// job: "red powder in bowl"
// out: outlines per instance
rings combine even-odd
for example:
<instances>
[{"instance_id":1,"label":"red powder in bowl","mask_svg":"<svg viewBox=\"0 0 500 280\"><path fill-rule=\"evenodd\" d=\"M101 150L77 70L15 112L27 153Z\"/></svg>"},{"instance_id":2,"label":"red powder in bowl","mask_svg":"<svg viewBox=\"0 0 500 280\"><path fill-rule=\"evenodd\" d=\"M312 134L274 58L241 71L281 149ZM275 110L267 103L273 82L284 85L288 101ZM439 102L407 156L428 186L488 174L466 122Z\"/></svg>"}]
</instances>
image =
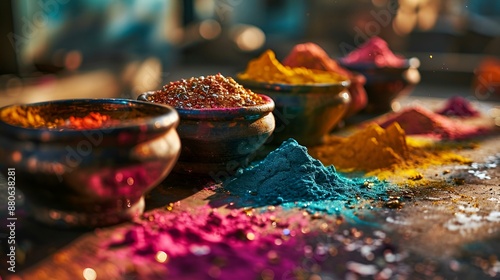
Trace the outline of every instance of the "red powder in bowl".
<instances>
[{"instance_id":1,"label":"red powder in bowl","mask_svg":"<svg viewBox=\"0 0 500 280\"><path fill-rule=\"evenodd\" d=\"M485 134L490 132L490 129L480 126L468 125L463 123L438 114L419 106L408 108L400 112L392 114L378 123L381 127L385 128L397 121L407 134L408 135L426 135L435 137L441 139L448 139L453 140L464 139Z\"/></svg>"},{"instance_id":2,"label":"red powder in bowl","mask_svg":"<svg viewBox=\"0 0 500 280\"><path fill-rule=\"evenodd\" d=\"M472 106L471 102L464 98L459 96L448 99L448 100L442 109L435 112L442 115L450 116L463 117L471 117L478 116L481 114Z\"/></svg>"},{"instance_id":3,"label":"red powder in bowl","mask_svg":"<svg viewBox=\"0 0 500 280\"><path fill-rule=\"evenodd\" d=\"M339 65L335 60L331 59L325 51L319 45L310 42L296 45L291 51L288 55L283 61L283 65L293 67L304 67L310 69L315 69L319 70L335 72L339 74L345 76L349 76L353 74Z\"/></svg>"},{"instance_id":4,"label":"red powder in bowl","mask_svg":"<svg viewBox=\"0 0 500 280\"><path fill-rule=\"evenodd\" d=\"M374 63L378 67L402 67L405 63L405 59L402 57L394 54L389 48L387 42L380 38L375 36L371 38L363 44L357 49L348 54L342 61L346 64L353 64Z\"/></svg>"}]
</instances>

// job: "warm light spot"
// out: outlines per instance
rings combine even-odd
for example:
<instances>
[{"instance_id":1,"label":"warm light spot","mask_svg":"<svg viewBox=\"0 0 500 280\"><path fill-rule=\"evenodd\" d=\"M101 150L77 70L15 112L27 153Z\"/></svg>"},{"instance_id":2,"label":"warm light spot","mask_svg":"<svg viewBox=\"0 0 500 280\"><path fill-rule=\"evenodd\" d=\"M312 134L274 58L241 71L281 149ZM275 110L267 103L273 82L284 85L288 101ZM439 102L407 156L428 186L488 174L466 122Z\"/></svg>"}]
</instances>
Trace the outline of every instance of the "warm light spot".
<instances>
[{"instance_id":1,"label":"warm light spot","mask_svg":"<svg viewBox=\"0 0 500 280\"><path fill-rule=\"evenodd\" d=\"M233 40L241 51L253 51L258 49L264 45L266 37L263 31L257 27L251 26L241 26L235 28Z\"/></svg>"},{"instance_id":2,"label":"warm light spot","mask_svg":"<svg viewBox=\"0 0 500 280\"><path fill-rule=\"evenodd\" d=\"M163 251L158 251L156 254L155 258L157 262L161 263L165 263L168 259L168 255Z\"/></svg>"},{"instance_id":3,"label":"warm light spot","mask_svg":"<svg viewBox=\"0 0 500 280\"><path fill-rule=\"evenodd\" d=\"M127 184L131 186L134 184L134 179L132 177L128 177L130 178L127 178Z\"/></svg>"},{"instance_id":4,"label":"warm light spot","mask_svg":"<svg viewBox=\"0 0 500 280\"><path fill-rule=\"evenodd\" d=\"M429 58L432 59L433 57L433 55L429 55Z\"/></svg>"},{"instance_id":5,"label":"warm light spot","mask_svg":"<svg viewBox=\"0 0 500 280\"><path fill-rule=\"evenodd\" d=\"M132 91L135 93L142 93L147 91L151 89L157 88L162 82L162 65L160 59L151 57L145 60L138 68L133 79L132 84Z\"/></svg>"},{"instance_id":6,"label":"warm light spot","mask_svg":"<svg viewBox=\"0 0 500 280\"><path fill-rule=\"evenodd\" d=\"M12 159L14 162L18 162L21 161L22 157L22 155L20 151L16 151L12 153Z\"/></svg>"},{"instance_id":7,"label":"warm light spot","mask_svg":"<svg viewBox=\"0 0 500 280\"><path fill-rule=\"evenodd\" d=\"M66 69L71 70L75 70L79 68L82 62L82 55L80 51L76 50L75 50L67 53L64 61L64 66L65 64Z\"/></svg>"},{"instance_id":8,"label":"warm light spot","mask_svg":"<svg viewBox=\"0 0 500 280\"><path fill-rule=\"evenodd\" d=\"M121 182L123 179L123 175L120 171L119 173L116 173L115 176L115 181L117 182Z\"/></svg>"},{"instance_id":9,"label":"warm light spot","mask_svg":"<svg viewBox=\"0 0 500 280\"><path fill-rule=\"evenodd\" d=\"M97 274L95 270L91 268L85 268L83 271L83 276L85 280L95 280L97 278Z\"/></svg>"},{"instance_id":10,"label":"warm light spot","mask_svg":"<svg viewBox=\"0 0 500 280\"><path fill-rule=\"evenodd\" d=\"M201 36L205 39L210 40L215 38L220 35L221 31L221 27L220 24L216 21L212 19L209 19L202 22L201 23L199 27L199 32Z\"/></svg>"},{"instance_id":11,"label":"warm light spot","mask_svg":"<svg viewBox=\"0 0 500 280\"><path fill-rule=\"evenodd\" d=\"M251 241L253 241L255 238L255 234L251 232L250 232L246 234L246 238Z\"/></svg>"}]
</instances>

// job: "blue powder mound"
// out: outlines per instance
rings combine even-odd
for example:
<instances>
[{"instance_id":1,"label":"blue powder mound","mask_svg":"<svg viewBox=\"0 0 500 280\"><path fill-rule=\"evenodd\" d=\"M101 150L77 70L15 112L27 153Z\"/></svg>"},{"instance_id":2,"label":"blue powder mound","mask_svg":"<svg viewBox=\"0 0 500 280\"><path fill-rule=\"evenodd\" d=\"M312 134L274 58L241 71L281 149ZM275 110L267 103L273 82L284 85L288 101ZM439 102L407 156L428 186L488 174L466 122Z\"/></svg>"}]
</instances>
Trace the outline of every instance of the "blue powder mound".
<instances>
[{"instance_id":1,"label":"blue powder mound","mask_svg":"<svg viewBox=\"0 0 500 280\"><path fill-rule=\"evenodd\" d=\"M299 145L293 138L283 142L279 148L273 151L263 160L245 169L241 170L223 186L227 191L243 199L242 203L246 206L258 207L262 206L283 204L287 205L291 203L300 202L292 205L300 207L311 207L318 211L331 212L337 211L341 201L346 202L361 199L376 199L387 196L387 183L374 178L347 178L337 172L334 166L325 166L318 160L311 157L304 146Z\"/></svg>"}]
</instances>

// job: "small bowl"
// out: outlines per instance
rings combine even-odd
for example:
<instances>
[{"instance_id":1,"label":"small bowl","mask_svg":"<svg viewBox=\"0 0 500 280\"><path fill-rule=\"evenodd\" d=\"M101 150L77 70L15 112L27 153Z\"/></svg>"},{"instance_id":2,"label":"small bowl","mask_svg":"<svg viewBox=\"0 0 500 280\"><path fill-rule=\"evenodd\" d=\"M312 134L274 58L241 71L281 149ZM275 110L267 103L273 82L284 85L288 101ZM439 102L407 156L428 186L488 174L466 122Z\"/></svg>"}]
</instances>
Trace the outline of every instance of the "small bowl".
<instances>
[{"instance_id":1,"label":"small bowl","mask_svg":"<svg viewBox=\"0 0 500 280\"><path fill-rule=\"evenodd\" d=\"M273 113L276 120L276 127L272 137L271 144L279 145L284 141L290 138L293 138L302 145L311 146L321 144L325 135L326 135L341 121L348 109L351 99L347 89L350 85L350 81L344 81L334 84L295 85L285 84L272 84L261 82L239 79L239 83L255 92L259 92L269 96L274 100L276 107Z\"/></svg>"},{"instance_id":2,"label":"small bowl","mask_svg":"<svg viewBox=\"0 0 500 280\"><path fill-rule=\"evenodd\" d=\"M180 118L178 132L182 142L181 155L173 171L181 173L191 173L208 175L218 182L224 181L234 174L238 168L247 165L261 146L265 143L274 130L275 122L272 112L275 106L273 100L267 96L260 95L266 102L265 104L247 107L227 108L189 109L176 108ZM138 100L149 101L156 92L152 91L139 95Z\"/></svg>"},{"instance_id":3,"label":"small bowl","mask_svg":"<svg viewBox=\"0 0 500 280\"><path fill-rule=\"evenodd\" d=\"M348 109L345 114L345 118L351 117L366 108L368 103L368 99L366 91L364 86L366 82L366 78L362 74L353 72L351 78L351 83L348 89L351 97L351 101Z\"/></svg>"},{"instance_id":4,"label":"small bowl","mask_svg":"<svg viewBox=\"0 0 500 280\"><path fill-rule=\"evenodd\" d=\"M8 106L0 109L0 166L9 177L15 177L15 184L26 196L35 219L46 224L64 227L93 227L110 225L129 220L143 212L144 208L144 194L164 179L170 172L179 156L180 142L176 129L179 121L178 115L172 107L124 99L77 99ZM48 120L59 118L67 119L71 116L82 117L91 112L97 112L108 115L117 123L105 128L80 130L68 129L28 128L12 124L3 113L15 106L29 107L39 111ZM7 173L12 167L13 173Z\"/></svg>"},{"instance_id":5,"label":"small bowl","mask_svg":"<svg viewBox=\"0 0 500 280\"><path fill-rule=\"evenodd\" d=\"M392 104L395 99L409 95L414 88L420 81L420 74L418 70L420 63L417 57L405 60L404 66L398 67L379 67L372 63L347 64L340 60L340 64L347 69L363 74L366 78L365 88L368 98L368 103L364 111L368 113L380 113L392 110Z\"/></svg>"}]
</instances>

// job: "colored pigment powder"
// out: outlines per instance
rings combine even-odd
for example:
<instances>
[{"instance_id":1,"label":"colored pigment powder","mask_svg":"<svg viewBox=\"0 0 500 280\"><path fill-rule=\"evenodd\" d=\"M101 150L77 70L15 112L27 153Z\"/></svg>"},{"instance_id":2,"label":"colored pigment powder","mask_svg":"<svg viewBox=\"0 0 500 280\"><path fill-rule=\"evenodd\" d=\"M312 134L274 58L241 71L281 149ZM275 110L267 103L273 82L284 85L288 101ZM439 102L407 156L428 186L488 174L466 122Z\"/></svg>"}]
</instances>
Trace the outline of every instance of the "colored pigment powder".
<instances>
[{"instance_id":1,"label":"colored pigment powder","mask_svg":"<svg viewBox=\"0 0 500 280\"><path fill-rule=\"evenodd\" d=\"M342 59L342 62L348 65L362 64L369 63L374 63L378 67L402 67L405 63L405 59L402 57L394 54L389 48L387 42L380 38L375 36L371 38L363 44L357 49L349 53L346 57Z\"/></svg>"},{"instance_id":2,"label":"colored pigment powder","mask_svg":"<svg viewBox=\"0 0 500 280\"><path fill-rule=\"evenodd\" d=\"M155 210L144 215L144 219L136 221L134 225L104 244L100 254L101 258L109 257L122 259L135 265L156 267L160 266L164 267L164 276L168 279L259 279L267 273L272 275L278 279L293 277L295 270L300 267L304 254L302 239L290 238L301 233L301 228L307 226L309 219L301 215L289 218L279 217L272 212L260 213L250 210L241 211L235 210L225 213L206 207L201 207L192 214L185 212L167 212L163 210Z\"/></svg>"},{"instance_id":3,"label":"colored pigment powder","mask_svg":"<svg viewBox=\"0 0 500 280\"><path fill-rule=\"evenodd\" d=\"M55 129L60 126L64 125L65 121L61 118L51 119L46 116L43 111L38 107L22 106L13 106L2 110L0 117L3 121L11 125L19 126L27 128L42 128Z\"/></svg>"},{"instance_id":4,"label":"colored pigment powder","mask_svg":"<svg viewBox=\"0 0 500 280\"><path fill-rule=\"evenodd\" d=\"M372 199L377 199L387 191L387 184L374 178L347 178L336 172L335 167L331 166L326 167L319 161L311 157L307 152L307 148L298 144L294 139L288 139L278 148L270 153L265 159L243 170L239 170L236 176L222 186L233 195L237 195L244 200L243 204L255 207L288 203L292 204L299 202L301 207L307 207L310 202L321 202L321 204L314 204L318 211L331 209L331 205L339 206L339 203L331 203L327 201L344 202L357 198Z\"/></svg>"},{"instance_id":5,"label":"colored pigment powder","mask_svg":"<svg viewBox=\"0 0 500 280\"><path fill-rule=\"evenodd\" d=\"M332 137L327 139L328 142L321 146L310 148L309 153L314 157L319 159L325 164L333 164L339 169L345 171L370 171L378 169L389 168L404 163L409 157L409 151L404 130L395 122L385 129L375 124L371 124L365 128L346 138Z\"/></svg>"},{"instance_id":6,"label":"colored pigment powder","mask_svg":"<svg viewBox=\"0 0 500 280\"><path fill-rule=\"evenodd\" d=\"M438 114L419 106L407 108L397 113L392 114L378 122L381 127L387 127L397 121L408 135L422 135L431 136L440 139L458 140L486 134L491 130L484 127L468 125Z\"/></svg>"},{"instance_id":7,"label":"colored pigment powder","mask_svg":"<svg viewBox=\"0 0 500 280\"><path fill-rule=\"evenodd\" d=\"M81 117L71 116L67 119L61 118L53 118L54 113L50 110L43 110L39 107L23 106L13 106L3 110L1 114L1 119L7 123L13 125L28 128L44 128L54 130L74 130L93 129L110 127L119 121L111 120L110 116L102 114L98 112L91 112L85 116Z\"/></svg>"},{"instance_id":8,"label":"colored pigment powder","mask_svg":"<svg viewBox=\"0 0 500 280\"><path fill-rule=\"evenodd\" d=\"M325 140L324 144L310 148L309 152L313 157L317 158L325 165L334 165L338 170L346 172L359 171L364 171L370 176L376 176L380 179L385 179L393 176L395 171L401 176L409 179L419 172L412 169L433 165L440 165L452 163L459 163L463 164L470 163L470 160L466 158L448 151L451 147L440 146L430 141L418 140L406 138L404 130L400 127L398 123L392 123L385 129L375 124L371 124L361 130L346 138L335 136L328 136Z\"/></svg>"},{"instance_id":9,"label":"colored pigment powder","mask_svg":"<svg viewBox=\"0 0 500 280\"><path fill-rule=\"evenodd\" d=\"M338 83L341 81L347 80L348 78L333 72L309 69L302 67L290 67L282 65L276 58L274 52L269 49L258 58L250 61L244 73L238 75L238 79L269 83L288 84L298 85L305 84L328 83Z\"/></svg>"},{"instance_id":10,"label":"colored pigment powder","mask_svg":"<svg viewBox=\"0 0 500 280\"><path fill-rule=\"evenodd\" d=\"M297 44L283 61L283 65L291 67L304 67L309 69L313 69L333 72L349 78L351 80L351 84L349 87L349 92L351 96L351 102L348 111L346 112L346 116L350 116L366 107L368 100L364 85L366 82L366 78L362 75L353 73L339 65L335 60L331 59L325 51L319 45L312 43L306 43L302 44Z\"/></svg>"},{"instance_id":11,"label":"colored pigment powder","mask_svg":"<svg viewBox=\"0 0 500 280\"><path fill-rule=\"evenodd\" d=\"M464 98L459 96L457 96L449 99L443 107L435 113L448 116L465 117L471 117L478 116L481 114L472 106L471 102Z\"/></svg>"},{"instance_id":12,"label":"colored pigment powder","mask_svg":"<svg viewBox=\"0 0 500 280\"><path fill-rule=\"evenodd\" d=\"M250 90L237 83L234 79L225 77L219 73L219 74L205 77L201 76L197 78L191 78L187 80L183 79L179 81L169 83L148 98L151 102L167 104L177 108L199 109L208 108L232 108L252 106L264 104L265 102L261 97Z\"/></svg>"},{"instance_id":13,"label":"colored pigment powder","mask_svg":"<svg viewBox=\"0 0 500 280\"><path fill-rule=\"evenodd\" d=\"M309 69L313 69L334 72L344 76L351 76L352 73L339 65L335 60L331 59L325 51L318 45L314 43L303 43L295 46L288 55L283 61L283 65L291 67L304 67Z\"/></svg>"},{"instance_id":14,"label":"colored pigment powder","mask_svg":"<svg viewBox=\"0 0 500 280\"><path fill-rule=\"evenodd\" d=\"M67 127L73 129L94 129L106 127L109 127L111 119L110 116L104 115L100 113L96 112L92 112L87 115L83 117L77 117L71 116L69 117Z\"/></svg>"}]
</instances>

